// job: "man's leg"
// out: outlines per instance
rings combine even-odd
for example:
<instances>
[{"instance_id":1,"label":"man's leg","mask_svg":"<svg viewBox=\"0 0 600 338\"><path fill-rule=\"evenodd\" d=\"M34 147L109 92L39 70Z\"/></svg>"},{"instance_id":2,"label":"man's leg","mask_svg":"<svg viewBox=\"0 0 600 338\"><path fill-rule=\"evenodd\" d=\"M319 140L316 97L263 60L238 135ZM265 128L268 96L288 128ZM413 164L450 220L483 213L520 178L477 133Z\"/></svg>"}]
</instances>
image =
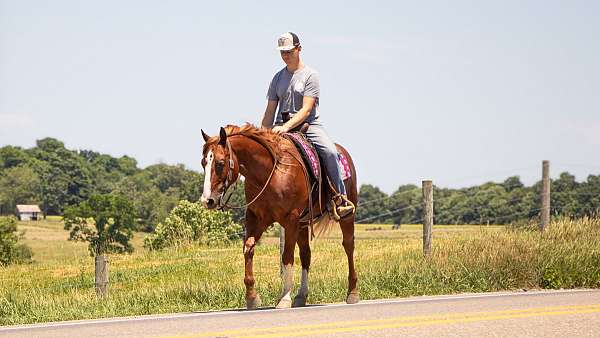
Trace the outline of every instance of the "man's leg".
<instances>
[{"instance_id":1,"label":"man's leg","mask_svg":"<svg viewBox=\"0 0 600 338\"><path fill-rule=\"evenodd\" d=\"M339 216L342 217L354 212L354 206L347 205L346 191L344 186L338 159L338 153L334 143L329 137L322 126L318 124L311 124L306 133L307 138L313 143L319 155L323 160L328 174L337 192L344 197L335 202L338 204L337 209Z\"/></svg>"}]
</instances>

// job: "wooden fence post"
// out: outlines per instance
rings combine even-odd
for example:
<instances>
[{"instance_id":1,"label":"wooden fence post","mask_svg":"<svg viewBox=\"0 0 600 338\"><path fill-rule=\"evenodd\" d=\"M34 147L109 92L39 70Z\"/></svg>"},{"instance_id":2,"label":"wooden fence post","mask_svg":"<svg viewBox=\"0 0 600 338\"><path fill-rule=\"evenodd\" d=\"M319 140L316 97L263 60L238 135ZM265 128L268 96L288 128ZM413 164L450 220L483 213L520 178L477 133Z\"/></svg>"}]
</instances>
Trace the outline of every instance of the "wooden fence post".
<instances>
[{"instance_id":1,"label":"wooden fence post","mask_svg":"<svg viewBox=\"0 0 600 338\"><path fill-rule=\"evenodd\" d=\"M108 258L105 254L95 256L95 284L96 292L97 296L102 297L108 297L109 270Z\"/></svg>"},{"instance_id":2,"label":"wooden fence post","mask_svg":"<svg viewBox=\"0 0 600 338\"><path fill-rule=\"evenodd\" d=\"M549 161L545 160L542 163L542 179L541 202L541 217L540 230L543 232L548 225L550 220L550 189L549 166Z\"/></svg>"},{"instance_id":3,"label":"wooden fence post","mask_svg":"<svg viewBox=\"0 0 600 338\"><path fill-rule=\"evenodd\" d=\"M433 188L431 180L422 180L423 206L423 248L424 256L429 256L431 249L432 226L433 224Z\"/></svg>"}]
</instances>

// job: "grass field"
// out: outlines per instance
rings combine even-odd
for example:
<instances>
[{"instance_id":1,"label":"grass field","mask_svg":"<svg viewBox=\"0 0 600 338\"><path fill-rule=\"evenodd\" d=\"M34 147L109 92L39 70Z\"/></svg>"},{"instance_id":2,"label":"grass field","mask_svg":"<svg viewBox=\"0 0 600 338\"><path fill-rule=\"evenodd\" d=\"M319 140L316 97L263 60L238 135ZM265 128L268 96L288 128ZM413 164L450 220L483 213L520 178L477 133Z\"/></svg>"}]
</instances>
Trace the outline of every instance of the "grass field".
<instances>
[{"instance_id":1,"label":"grass field","mask_svg":"<svg viewBox=\"0 0 600 338\"><path fill-rule=\"evenodd\" d=\"M149 253L142 246L144 234L136 233L133 242L136 251L130 255L110 255L110 298L96 299L94 288L93 259L89 256L86 244L67 241L68 234L59 218L37 222L21 222L18 229L26 231L25 242L33 249L34 263L0 268L0 325L118 316L239 308L244 307L243 262L241 242L219 248L189 247ZM404 225L398 230L392 230L390 225L357 225L356 258L361 299L372 299L416 295L540 288L600 287L600 220L559 221L552 224L544 235L534 231L514 231L501 226L435 226L433 233L433 252L430 258L422 257L422 230L420 225ZM313 241L309 303L342 302L346 297L347 265L339 231ZM279 278L278 237L268 237L261 241L255 256L255 275L264 306L275 306L282 285ZM297 259L295 283L299 283L300 267Z\"/></svg>"}]
</instances>

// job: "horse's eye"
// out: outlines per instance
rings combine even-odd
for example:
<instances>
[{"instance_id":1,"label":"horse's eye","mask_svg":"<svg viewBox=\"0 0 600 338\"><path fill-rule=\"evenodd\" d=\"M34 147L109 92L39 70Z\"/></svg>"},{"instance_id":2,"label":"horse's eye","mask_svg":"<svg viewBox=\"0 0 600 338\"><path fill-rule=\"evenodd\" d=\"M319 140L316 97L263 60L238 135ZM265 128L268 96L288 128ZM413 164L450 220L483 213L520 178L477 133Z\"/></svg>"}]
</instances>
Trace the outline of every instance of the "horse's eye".
<instances>
[{"instance_id":1,"label":"horse's eye","mask_svg":"<svg viewBox=\"0 0 600 338\"><path fill-rule=\"evenodd\" d=\"M223 172L225 163L223 162L225 161L220 161L215 164L215 170L217 174L217 175L221 175Z\"/></svg>"},{"instance_id":2,"label":"horse's eye","mask_svg":"<svg viewBox=\"0 0 600 338\"><path fill-rule=\"evenodd\" d=\"M201 161L201 164L203 168L206 166L206 159L203 158Z\"/></svg>"}]
</instances>

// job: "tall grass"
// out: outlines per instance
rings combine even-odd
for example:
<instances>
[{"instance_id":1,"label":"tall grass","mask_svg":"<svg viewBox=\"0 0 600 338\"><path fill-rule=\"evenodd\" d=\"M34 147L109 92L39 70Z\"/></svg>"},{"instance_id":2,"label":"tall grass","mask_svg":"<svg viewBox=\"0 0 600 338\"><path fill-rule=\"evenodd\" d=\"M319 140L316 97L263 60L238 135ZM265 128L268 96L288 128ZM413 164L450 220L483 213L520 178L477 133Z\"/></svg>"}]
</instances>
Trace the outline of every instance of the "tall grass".
<instances>
[{"instance_id":1,"label":"tall grass","mask_svg":"<svg viewBox=\"0 0 600 338\"><path fill-rule=\"evenodd\" d=\"M544 233L500 227L463 227L435 226L432 255L426 259L422 255L420 226L403 226L401 230L392 230L387 226L359 226L357 231L356 260L361 298L370 299L417 295L541 288L563 288L600 287L600 219L584 219L580 220L559 220L552 223ZM66 243L62 240L47 241L45 249L38 239L33 252L53 253L50 259L35 256L37 263L0 268L0 324L4 325L62 320L236 308L244 307L243 264L241 244L215 248L186 247L159 252L138 251L131 255L114 255L110 257L110 296L106 299L96 299L94 288L93 259L85 255L85 248L76 247L60 248ZM339 302L344 300L347 286L347 263L338 231L313 242L309 303ZM275 306L281 287L279 274L278 242L277 238L266 238L255 251L255 274L264 306ZM45 226L44 231L54 228L61 230L59 223ZM33 227L28 235L39 236ZM299 282L299 260L295 282Z\"/></svg>"}]
</instances>

